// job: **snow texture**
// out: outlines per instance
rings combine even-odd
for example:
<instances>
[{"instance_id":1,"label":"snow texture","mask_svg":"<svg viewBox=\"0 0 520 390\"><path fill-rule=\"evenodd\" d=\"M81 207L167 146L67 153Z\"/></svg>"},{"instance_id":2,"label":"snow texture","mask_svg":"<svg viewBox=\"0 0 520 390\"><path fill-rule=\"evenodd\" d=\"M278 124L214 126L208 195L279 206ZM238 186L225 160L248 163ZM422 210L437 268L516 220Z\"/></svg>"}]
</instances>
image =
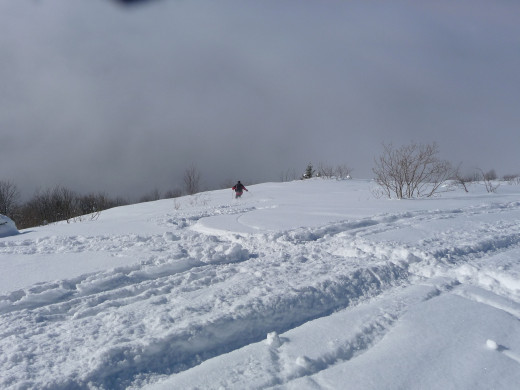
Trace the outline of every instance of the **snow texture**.
<instances>
[{"instance_id":1,"label":"snow texture","mask_svg":"<svg viewBox=\"0 0 520 390\"><path fill-rule=\"evenodd\" d=\"M366 180L311 180L253 185L240 200L231 199L231 190L213 191L176 199L138 204L104 211L96 221L63 222L0 237L0 388L5 389L418 389L517 389L520 382L520 186L502 186L496 195L475 184L468 193L455 189L436 198L415 200L392 200L374 198L374 184Z\"/></svg>"}]
</instances>

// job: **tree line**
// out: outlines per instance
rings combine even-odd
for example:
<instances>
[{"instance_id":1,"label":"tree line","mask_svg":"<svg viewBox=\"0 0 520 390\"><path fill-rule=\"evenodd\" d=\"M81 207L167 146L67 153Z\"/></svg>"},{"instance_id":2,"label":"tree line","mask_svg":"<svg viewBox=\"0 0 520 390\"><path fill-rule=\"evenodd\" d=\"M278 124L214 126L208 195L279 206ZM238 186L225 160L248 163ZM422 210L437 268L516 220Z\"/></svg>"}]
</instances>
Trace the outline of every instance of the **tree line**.
<instances>
[{"instance_id":1,"label":"tree line","mask_svg":"<svg viewBox=\"0 0 520 390\"><path fill-rule=\"evenodd\" d=\"M0 214L4 214L13 220L18 228L21 229L38 226L65 220L70 221L85 218L94 219L98 217L101 211L114 207L127 204L127 202L120 198L111 198L102 193L96 194L81 195L65 187L57 186L51 189L43 190L38 190L30 200L22 203L19 201L20 193L15 184L10 181L0 181Z\"/></svg>"},{"instance_id":2,"label":"tree line","mask_svg":"<svg viewBox=\"0 0 520 390\"><path fill-rule=\"evenodd\" d=\"M0 180L0 214L6 215L14 221L18 229L22 229L54 223L60 221L74 221L90 219L97 219L102 211L111 208L130 204L131 202L120 197L114 198L102 193L94 193L83 195L63 186L58 185L52 188L41 190L37 190L31 199L25 202L20 202L21 194L14 181ZM185 172L183 178L185 190L171 190L162 194L155 189L139 198L138 202L145 202L163 199L180 197L185 194L192 195L200 191L200 174L195 166L190 166Z\"/></svg>"}]
</instances>

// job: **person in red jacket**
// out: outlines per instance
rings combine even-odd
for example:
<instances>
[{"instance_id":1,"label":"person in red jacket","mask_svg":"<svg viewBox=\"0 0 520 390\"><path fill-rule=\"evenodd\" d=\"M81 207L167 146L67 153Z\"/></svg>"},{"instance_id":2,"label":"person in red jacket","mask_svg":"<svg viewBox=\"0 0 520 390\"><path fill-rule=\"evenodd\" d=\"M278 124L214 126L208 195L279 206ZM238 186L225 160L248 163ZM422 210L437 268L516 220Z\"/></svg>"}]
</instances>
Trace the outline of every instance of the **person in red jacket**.
<instances>
[{"instance_id":1,"label":"person in red jacket","mask_svg":"<svg viewBox=\"0 0 520 390\"><path fill-rule=\"evenodd\" d=\"M246 187L239 181L231 189L235 191L235 198L240 198L243 193L243 190L248 191Z\"/></svg>"}]
</instances>

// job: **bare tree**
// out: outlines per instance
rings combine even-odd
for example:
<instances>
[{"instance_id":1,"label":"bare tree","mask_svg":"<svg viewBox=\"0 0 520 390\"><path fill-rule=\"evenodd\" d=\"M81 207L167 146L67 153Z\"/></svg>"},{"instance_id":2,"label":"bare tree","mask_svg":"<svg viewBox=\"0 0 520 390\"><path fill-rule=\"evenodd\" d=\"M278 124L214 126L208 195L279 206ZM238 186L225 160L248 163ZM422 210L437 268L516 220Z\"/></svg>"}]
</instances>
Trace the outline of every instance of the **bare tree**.
<instances>
[{"instance_id":1,"label":"bare tree","mask_svg":"<svg viewBox=\"0 0 520 390\"><path fill-rule=\"evenodd\" d=\"M17 205L20 194L15 184L10 181L0 181L0 213L7 216L12 219L15 210Z\"/></svg>"},{"instance_id":2,"label":"bare tree","mask_svg":"<svg viewBox=\"0 0 520 390\"><path fill-rule=\"evenodd\" d=\"M480 174L485 186L487 192L490 193L495 193L500 185L500 184L495 182L495 181L497 177L495 171L493 170L484 173L483 170L479 169Z\"/></svg>"},{"instance_id":3,"label":"bare tree","mask_svg":"<svg viewBox=\"0 0 520 390\"><path fill-rule=\"evenodd\" d=\"M323 178L332 178L334 175L334 169L331 165L320 162L318 165L316 176Z\"/></svg>"},{"instance_id":4,"label":"bare tree","mask_svg":"<svg viewBox=\"0 0 520 390\"><path fill-rule=\"evenodd\" d=\"M197 169L194 165L192 165L188 168L187 168L184 174L184 179L185 189L187 193L187 194L192 195L198 192L199 192L200 175Z\"/></svg>"},{"instance_id":5,"label":"bare tree","mask_svg":"<svg viewBox=\"0 0 520 390\"><path fill-rule=\"evenodd\" d=\"M78 197L78 212L82 215L98 212L120 205L124 204L124 202L112 200L104 193L92 194L91 194Z\"/></svg>"},{"instance_id":6,"label":"bare tree","mask_svg":"<svg viewBox=\"0 0 520 390\"><path fill-rule=\"evenodd\" d=\"M453 176L453 170L449 162L438 158L438 148L436 144L418 144L413 142L408 145L402 146L395 150L391 144L383 144L384 149L383 153L379 158L375 159L375 166L373 170L377 184L382 188L385 194L389 197L393 195L400 199L406 198L423 197L430 197L439 191L444 182Z\"/></svg>"},{"instance_id":7,"label":"bare tree","mask_svg":"<svg viewBox=\"0 0 520 390\"><path fill-rule=\"evenodd\" d=\"M460 163L454 171L452 179L456 184L461 186L467 194L469 192L468 188L470 183L474 181L474 175L465 175L461 173L461 165Z\"/></svg>"},{"instance_id":8,"label":"bare tree","mask_svg":"<svg viewBox=\"0 0 520 390\"><path fill-rule=\"evenodd\" d=\"M351 174L353 170L351 168L344 164L340 165L338 165L335 169L335 174L336 178L342 180L351 178Z\"/></svg>"},{"instance_id":9,"label":"bare tree","mask_svg":"<svg viewBox=\"0 0 520 390\"><path fill-rule=\"evenodd\" d=\"M54 189L48 192L48 199L51 215L50 222L54 222L71 219L79 214L78 209L78 195L73 191L61 186L56 186Z\"/></svg>"},{"instance_id":10,"label":"bare tree","mask_svg":"<svg viewBox=\"0 0 520 390\"><path fill-rule=\"evenodd\" d=\"M103 193L95 194L90 194L77 197L77 209L74 217L74 221L92 220L96 220L100 215L102 211L119 205L117 201L111 200L107 195Z\"/></svg>"},{"instance_id":11,"label":"bare tree","mask_svg":"<svg viewBox=\"0 0 520 390\"><path fill-rule=\"evenodd\" d=\"M492 169L487 172L483 173L481 170L482 175L484 179L484 180L489 181L497 180L498 177L494 169Z\"/></svg>"},{"instance_id":12,"label":"bare tree","mask_svg":"<svg viewBox=\"0 0 520 390\"><path fill-rule=\"evenodd\" d=\"M29 205L34 209L34 213L38 222L38 224L45 225L49 223L57 221L56 213L54 208L52 192L50 189L44 190L38 189Z\"/></svg>"},{"instance_id":13,"label":"bare tree","mask_svg":"<svg viewBox=\"0 0 520 390\"><path fill-rule=\"evenodd\" d=\"M26 206L26 214L31 216L33 226L57 222L59 221L72 219L80 214L79 199L75 192L64 187L56 186L53 190L49 189L45 191L38 190L34 197Z\"/></svg>"},{"instance_id":14,"label":"bare tree","mask_svg":"<svg viewBox=\"0 0 520 390\"><path fill-rule=\"evenodd\" d=\"M507 182L507 183L511 185L514 184L520 184L520 174L507 174L503 176L503 180Z\"/></svg>"}]
</instances>

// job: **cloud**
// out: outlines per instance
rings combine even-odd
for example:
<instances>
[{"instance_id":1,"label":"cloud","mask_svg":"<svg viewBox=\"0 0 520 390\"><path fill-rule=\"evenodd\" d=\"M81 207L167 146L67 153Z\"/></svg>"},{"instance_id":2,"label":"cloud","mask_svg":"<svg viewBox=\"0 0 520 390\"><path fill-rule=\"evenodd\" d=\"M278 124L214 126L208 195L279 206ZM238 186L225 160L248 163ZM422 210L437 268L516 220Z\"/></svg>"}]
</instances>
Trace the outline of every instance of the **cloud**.
<instances>
[{"instance_id":1,"label":"cloud","mask_svg":"<svg viewBox=\"0 0 520 390\"><path fill-rule=\"evenodd\" d=\"M520 28L512 17L520 6L510 2L469 1L424 3L410 2L281 2L231 1L213 2L155 1L136 7L122 8L109 1L88 2L75 0L64 2L0 2L0 21L8 33L1 36L0 84L3 92L0 96L0 177L14 180L27 195L38 186L66 185L83 192L106 191L116 195L143 194L156 187L163 190L182 186L182 173L193 163L202 172L202 180L209 188L240 177L242 181L277 180L288 168L303 171L308 161L351 165L356 177L371 177L372 158L380 152L382 142L437 142L447 159L504 173L513 172L520 164L517 151L519 114L516 105L519 100Z\"/></svg>"}]
</instances>

